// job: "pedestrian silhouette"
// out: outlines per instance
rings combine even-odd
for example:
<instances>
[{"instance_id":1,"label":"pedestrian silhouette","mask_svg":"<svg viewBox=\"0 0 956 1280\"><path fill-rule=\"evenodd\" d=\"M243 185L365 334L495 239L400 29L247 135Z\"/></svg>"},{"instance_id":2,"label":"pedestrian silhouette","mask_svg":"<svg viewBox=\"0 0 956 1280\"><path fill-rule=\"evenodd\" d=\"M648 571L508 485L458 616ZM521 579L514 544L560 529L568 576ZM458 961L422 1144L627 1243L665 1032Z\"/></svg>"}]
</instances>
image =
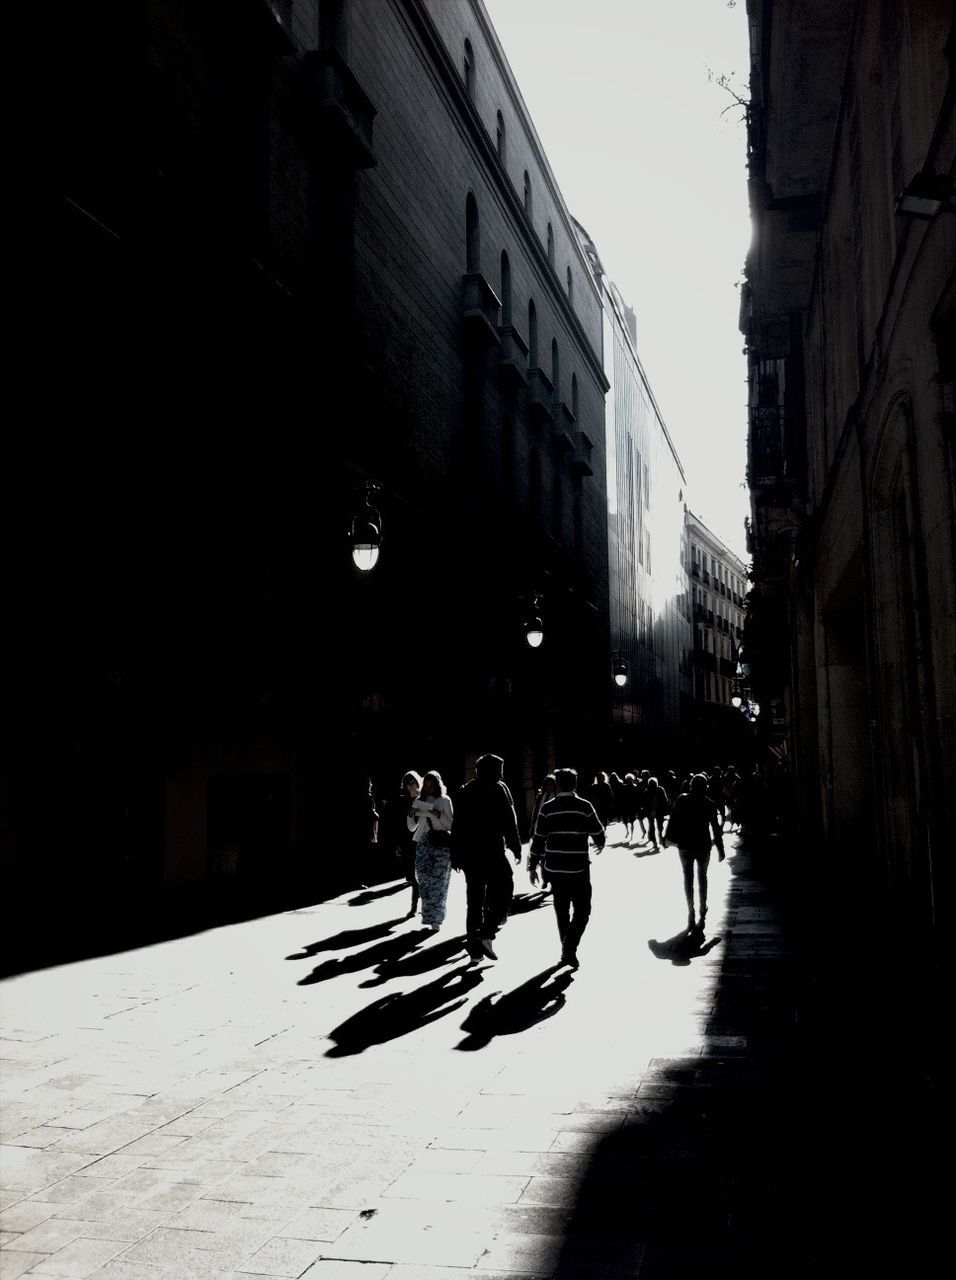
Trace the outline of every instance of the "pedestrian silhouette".
<instances>
[{"instance_id":1,"label":"pedestrian silhouette","mask_svg":"<svg viewBox=\"0 0 956 1280\"><path fill-rule=\"evenodd\" d=\"M573 980L573 974L568 970L558 975L559 966L549 966L510 992L503 994L493 992L475 1004L460 1027L469 1034L455 1047L460 1050L473 1051L486 1047L496 1035L520 1033L553 1016L564 1006L566 998L564 992Z\"/></svg>"},{"instance_id":2,"label":"pedestrian silhouette","mask_svg":"<svg viewBox=\"0 0 956 1280\"><path fill-rule=\"evenodd\" d=\"M390 933L393 926L401 920L393 920L361 929L344 930L325 939L303 946L300 952L286 956L287 960L306 959L322 951L337 950L376 940Z\"/></svg>"},{"instance_id":3,"label":"pedestrian silhouette","mask_svg":"<svg viewBox=\"0 0 956 1280\"><path fill-rule=\"evenodd\" d=\"M388 981L413 976L418 976L449 962L464 949L464 940L460 935L398 957L385 959L375 966L375 977L367 979L359 984L362 989L382 985Z\"/></svg>"},{"instance_id":4,"label":"pedestrian silhouette","mask_svg":"<svg viewBox=\"0 0 956 1280\"><path fill-rule=\"evenodd\" d=\"M421 943L422 935L416 931L389 938L363 950L341 958L330 958L315 968L309 975L299 980L298 985L313 985L347 973L357 972L391 958L396 958Z\"/></svg>"},{"instance_id":5,"label":"pedestrian silhouette","mask_svg":"<svg viewBox=\"0 0 956 1280\"><path fill-rule=\"evenodd\" d=\"M341 1057L360 1053L372 1045L383 1043L418 1030L447 1015L465 1003L467 993L483 981L482 971L466 965L451 971L409 993L391 993L350 1017L330 1032L328 1038L335 1042L326 1053L326 1057Z\"/></svg>"}]
</instances>

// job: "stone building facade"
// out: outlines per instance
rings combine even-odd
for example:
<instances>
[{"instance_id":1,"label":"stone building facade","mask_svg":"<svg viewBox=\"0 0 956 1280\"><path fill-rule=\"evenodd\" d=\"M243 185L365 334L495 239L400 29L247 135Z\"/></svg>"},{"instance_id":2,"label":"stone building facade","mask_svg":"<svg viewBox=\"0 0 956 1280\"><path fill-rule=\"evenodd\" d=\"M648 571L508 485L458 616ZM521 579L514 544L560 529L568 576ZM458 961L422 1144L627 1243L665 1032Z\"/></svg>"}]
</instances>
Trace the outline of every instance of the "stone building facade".
<instances>
[{"instance_id":1,"label":"stone building facade","mask_svg":"<svg viewBox=\"0 0 956 1280\"><path fill-rule=\"evenodd\" d=\"M604 360L610 387L606 401L606 470L611 662L624 662L628 682L615 690L605 768L623 772L649 764L656 771L680 762L691 721L691 627L684 514L687 480L638 355L636 317L606 273L592 238L579 226L579 234L601 292L604 316Z\"/></svg>"},{"instance_id":2,"label":"stone building facade","mask_svg":"<svg viewBox=\"0 0 956 1280\"><path fill-rule=\"evenodd\" d=\"M685 510L685 568L690 577L689 602L693 624L693 712L690 737L694 755L690 765L710 768L713 764L749 766L753 757L753 732L732 700L743 686L737 677L748 586L747 567L693 512Z\"/></svg>"},{"instance_id":3,"label":"stone building facade","mask_svg":"<svg viewBox=\"0 0 956 1280\"><path fill-rule=\"evenodd\" d=\"M954 216L953 9L943 2L853 4L778 0L747 4L751 23L750 190L754 234L741 313L750 363L750 473L755 586L745 642L763 703L774 698L781 709L778 737L792 758L806 832L846 871L848 900L875 922L891 925L908 974L918 971L921 992L938 967L949 909L948 868L956 834L956 559L954 555L954 352L956 348L956 220Z\"/></svg>"},{"instance_id":4,"label":"stone building facade","mask_svg":"<svg viewBox=\"0 0 956 1280\"><path fill-rule=\"evenodd\" d=\"M45 866L76 885L128 883L130 895L242 878L265 884L331 864L355 838L330 811L362 794L365 774L388 793L408 768L438 768L454 786L480 751L501 751L522 812L542 774L558 760L593 767L610 712L601 294L481 0L150 0L142 5L69 12L52 267L37 277L33 314L37 393L30 428L17 432L12 464L20 482L7 507L22 552L9 594L18 629L5 679L4 860L25 876ZM348 529L369 495L382 524L381 560L369 574L352 566ZM522 623L536 606L546 635L539 651L527 648Z\"/></svg>"}]
</instances>

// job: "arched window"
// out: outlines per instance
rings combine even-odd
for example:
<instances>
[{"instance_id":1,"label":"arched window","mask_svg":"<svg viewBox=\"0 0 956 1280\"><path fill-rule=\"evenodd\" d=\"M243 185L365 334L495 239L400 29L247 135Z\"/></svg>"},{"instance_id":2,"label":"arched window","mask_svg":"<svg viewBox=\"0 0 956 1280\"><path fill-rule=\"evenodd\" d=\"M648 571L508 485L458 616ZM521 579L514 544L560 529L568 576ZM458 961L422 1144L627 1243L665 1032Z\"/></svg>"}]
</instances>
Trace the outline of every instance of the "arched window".
<instances>
[{"instance_id":1,"label":"arched window","mask_svg":"<svg viewBox=\"0 0 956 1280\"><path fill-rule=\"evenodd\" d=\"M549 261L553 266L555 253L554 244L554 237L552 224L549 221L547 228L547 256Z\"/></svg>"},{"instance_id":2,"label":"arched window","mask_svg":"<svg viewBox=\"0 0 956 1280\"><path fill-rule=\"evenodd\" d=\"M530 177L528 171L525 169L523 181L523 201L525 211L529 218L532 216L532 194Z\"/></svg>"},{"instance_id":3,"label":"arched window","mask_svg":"<svg viewBox=\"0 0 956 1280\"><path fill-rule=\"evenodd\" d=\"M532 298L528 306L528 333L529 355L529 368L538 368L538 330L535 304Z\"/></svg>"},{"instance_id":4,"label":"arched window","mask_svg":"<svg viewBox=\"0 0 956 1280\"><path fill-rule=\"evenodd\" d=\"M504 118L500 109L497 113L496 136L497 154L503 165L506 161L506 135Z\"/></svg>"},{"instance_id":5,"label":"arched window","mask_svg":"<svg viewBox=\"0 0 956 1280\"><path fill-rule=\"evenodd\" d=\"M551 349L552 375L552 381L555 399L561 399L560 384L560 360L558 344L556 339L553 339Z\"/></svg>"},{"instance_id":6,"label":"arched window","mask_svg":"<svg viewBox=\"0 0 956 1280\"><path fill-rule=\"evenodd\" d=\"M570 264L567 268L566 276L567 286L567 294L569 302L573 302L573 278Z\"/></svg>"},{"instance_id":7,"label":"arched window","mask_svg":"<svg viewBox=\"0 0 956 1280\"><path fill-rule=\"evenodd\" d=\"M508 326L512 325L512 283L510 261L506 251L502 251L501 258L501 291L502 313L502 326Z\"/></svg>"},{"instance_id":8,"label":"arched window","mask_svg":"<svg viewBox=\"0 0 956 1280\"><path fill-rule=\"evenodd\" d=\"M479 233L479 220L477 203L473 194L469 192L466 201L466 272L471 273L476 273L480 271Z\"/></svg>"},{"instance_id":9,"label":"arched window","mask_svg":"<svg viewBox=\"0 0 956 1280\"><path fill-rule=\"evenodd\" d=\"M571 389L572 405L571 403L572 413L577 421L579 414L579 399L578 382L576 374L572 374Z\"/></svg>"},{"instance_id":10,"label":"arched window","mask_svg":"<svg viewBox=\"0 0 956 1280\"><path fill-rule=\"evenodd\" d=\"M464 42L463 63L463 72L466 90L470 98L474 97L475 79L475 64L473 50L470 40L466 39Z\"/></svg>"}]
</instances>

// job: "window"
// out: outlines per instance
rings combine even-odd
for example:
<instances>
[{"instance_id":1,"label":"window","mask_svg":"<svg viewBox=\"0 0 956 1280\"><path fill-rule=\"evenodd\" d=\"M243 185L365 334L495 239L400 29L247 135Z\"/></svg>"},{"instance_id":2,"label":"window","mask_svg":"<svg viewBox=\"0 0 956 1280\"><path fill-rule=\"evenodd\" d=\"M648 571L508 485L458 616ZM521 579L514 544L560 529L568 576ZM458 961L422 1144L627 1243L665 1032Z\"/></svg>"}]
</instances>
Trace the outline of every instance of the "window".
<instances>
[{"instance_id":1,"label":"window","mask_svg":"<svg viewBox=\"0 0 956 1280\"><path fill-rule=\"evenodd\" d=\"M547 257L552 266L554 265L554 257L555 253L554 246L554 237L552 224L549 221L547 228Z\"/></svg>"},{"instance_id":2,"label":"window","mask_svg":"<svg viewBox=\"0 0 956 1280\"><path fill-rule=\"evenodd\" d=\"M469 274L480 272L479 220L477 203L473 194L469 192L466 201L466 270Z\"/></svg>"},{"instance_id":3,"label":"window","mask_svg":"<svg viewBox=\"0 0 956 1280\"><path fill-rule=\"evenodd\" d=\"M553 338L551 349L552 381L555 400L561 399L560 384L560 358L557 340Z\"/></svg>"},{"instance_id":4,"label":"window","mask_svg":"<svg viewBox=\"0 0 956 1280\"><path fill-rule=\"evenodd\" d=\"M512 323L512 286L510 262L507 252L502 250L500 267L501 277L502 325L509 327Z\"/></svg>"},{"instance_id":5,"label":"window","mask_svg":"<svg viewBox=\"0 0 956 1280\"><path fill-rule=\"evenodd\" d=\"M573 302L573 278L570 264L567 268L566 276L567 288L567 294L569 302Z\"/></svg>"},{"instance_id":6,"label":"window","mask_svg":"<svg viewBox=\"0 0 956 1280\"><path fill-rule=\"evenodd\" d=\"M529 218L532 216L532 195L530 178L527 170L525 170L523 181L523 199L525 211Z\"/></svg>"},{"instance_id":7,"label":"window","mask_svg":"<svg viewBox=\"0 0 956 1280\"><path fill-rule=\"evenodd\" d=\"M572 374L571 389L572 405L571 403L572 412L576 420L579 415L579 398L578 383L576 374Z\"/></svg>"},{"instance_id":8,"label":"window","mask_svg":"<svg viewBox=\"0 0 956 1280\"><path fill-rule=\"evenodd\" d=\"M496 140L497 154L503 165L506 161L506 139L504 118L500 109L497 113L496 134Z\"/></svg>"},{"instance_id":9,"label":"window","mask_svg":"<svg viewBox=\"0 0 956 1280\"><path fill-rule=\"evenodd\" d=\"M538 330L535 303L531 299L528 305L528 331L529 353L529 368L538 368Z\"/></svg>"},{"instance_id":10,"label":"window","mask_svg":"<svg viewBox=\"0 0 956 1280\"><path fill-rule=\"evenodd\" d=\"M470 97L474 98L475 80L475 66L473 50L470 40L466 39L464 42L463 61L463 73L466 91Z\"/></svg>"}]
</instances>

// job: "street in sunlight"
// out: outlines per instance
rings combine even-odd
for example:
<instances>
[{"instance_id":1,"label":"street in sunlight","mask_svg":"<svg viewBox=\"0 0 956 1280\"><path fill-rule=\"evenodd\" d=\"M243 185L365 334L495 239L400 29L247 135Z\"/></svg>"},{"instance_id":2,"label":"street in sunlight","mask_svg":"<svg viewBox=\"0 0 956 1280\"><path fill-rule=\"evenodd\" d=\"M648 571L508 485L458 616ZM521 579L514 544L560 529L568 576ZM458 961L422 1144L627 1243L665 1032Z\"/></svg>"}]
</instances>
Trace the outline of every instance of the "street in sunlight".
<instances>
[{"instance_id":1,"label":"street in sunlight","mask_svg":"<svg viewBox=\"0 0 956 1280\"><path fill-rule=\"evenodd\" d=\"M682 1226L671 1198L674 1173L711 1176L707 1151L720 1115L681 1114L698 1083L712 1101L753 1075L748 1034L714 1009L733 938L747 968L758 954L779 961L778 942L764 907L727 906L742 854L712 868L711 931L688 935L676 852L622 844L623 827L614 825L605 852L594 859L595 907L576 973L558 965L559 949L550 898L518 871L513 915L497 939L499 962L470 963L463 947L464 881L454 876L446 926L427 935L407 915L408 889L398 880L315 905L142 948L14 977L5 982L4 1255L16 1275L42 1261L61 1273L113 1277L230 1274L388 1277L486 1275L658 1274L653 1259L721 1257L729 1242L726 1203ZM598 1178L601 1204L589 1203L588 1185Z\"/></svg>"}]
</instances>

